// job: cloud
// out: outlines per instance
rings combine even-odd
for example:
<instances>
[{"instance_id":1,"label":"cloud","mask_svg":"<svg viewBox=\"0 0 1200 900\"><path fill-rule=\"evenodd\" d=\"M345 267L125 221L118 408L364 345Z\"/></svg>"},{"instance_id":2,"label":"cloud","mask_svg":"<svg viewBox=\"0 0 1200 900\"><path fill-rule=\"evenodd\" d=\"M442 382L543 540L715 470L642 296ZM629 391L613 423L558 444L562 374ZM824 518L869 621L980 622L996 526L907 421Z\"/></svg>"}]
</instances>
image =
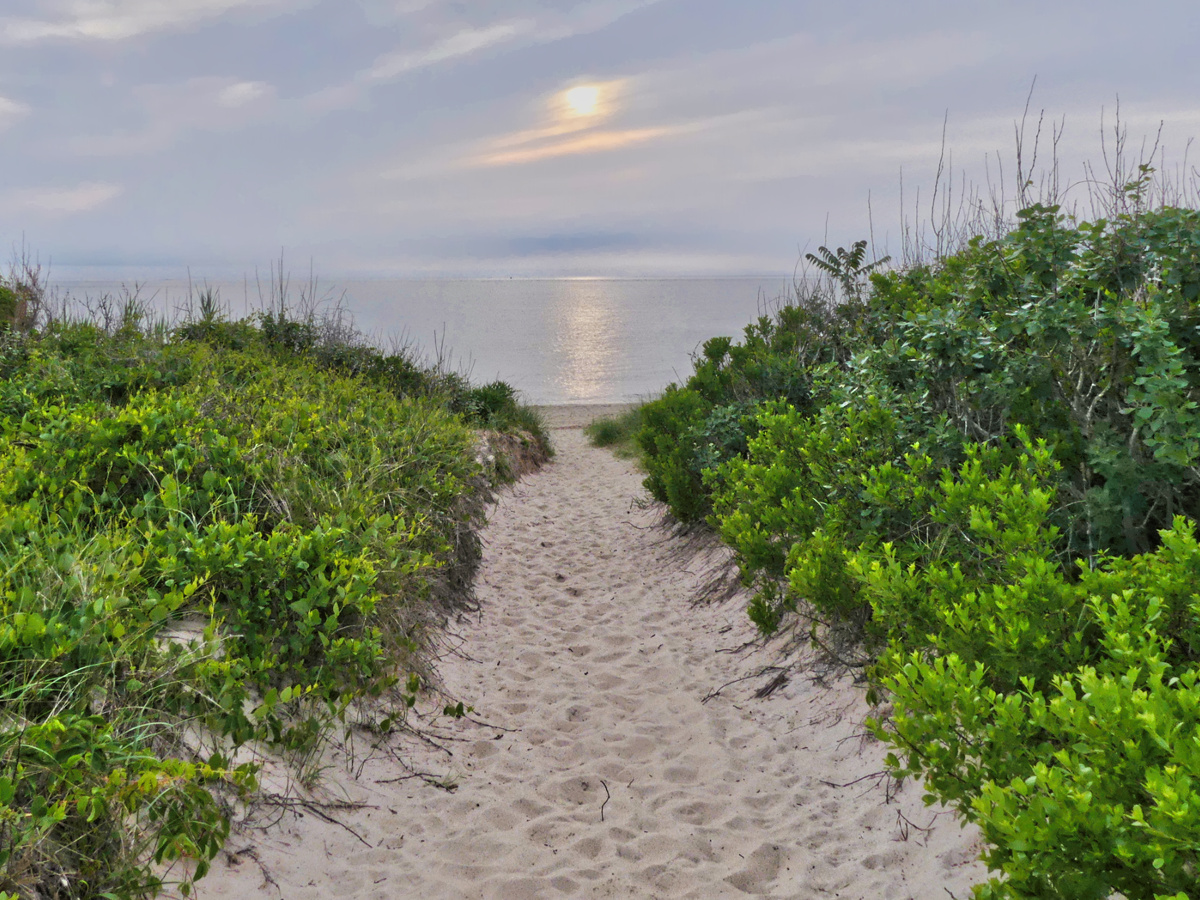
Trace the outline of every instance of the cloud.
<instances>
[{"instance_id":1,"label":"cloud","mask_svg":"<svg viewBox=\"0 0 1200 900\"><path fill-rule=\"evenodd\" d=\"M0 17L0 44L24 44L52 40L119 41L157 32L186 29L206 20L220 17L232 12L263 10L285 6L297 6L296 0L68 0L56 14L48 11L43 18Z\"/></svg>"},{"instance_id":2,"label":"cloud","mask_svg":"<svg viewBox=\"0 0 1200 900\"><path fill-rule=\"evenodd\" d=\"M517 48L550 43L599 30L632 13L664 0L586 0L548 5L542 0L511 0L504 4L504 18L497 18L494 4L464 4L450 0L360 0L372 22L401 27L406 34L421 36L411 45L402 46L377 57L370 66L357 72L350 82L328 86L305 98L301 104L311 112L320 113L362 106L371 88L398 80L415 71L464 60L501 46Z\"/></svg>"},{"instance_id":3,"label":"cloud","mask_svg":"<svg viewBox=\"0 0 1200 900\"><path fill-rule=\"evenodd\" d=\"M97 182L91 182L68 188L56 187L30 188L11 192L0 199L0 209L10 213L37 213L53 216L63 216L92 211L108 203L122 194L123 188L116 184Z\"/></svg>"},{"instance_id":4,"label":"cloud","mask_svg":"<svg viewBox=\"0 0 1200 900\"><path fill-rule=\"evenodd\" d=\"M437 39L423 47L399 49L378 56L368 68L358 71L350 82L333 85L319 90L300 101L302 107L315 114L363 106L372 86L393 82L414 71L467 58L491 48L527 37L536 30L536 23L531 20L502 22L479 28L469 27Z\"/></svg>"},{"instance_id":5,"label":"cloud","mask_svg":"<svg viewBox=\"0 0 1200 900\"><path fill-rule=\"evenodd\" d=\"M69 145L80 156L123 156L157 152L167 148L189 131L224 131L261 121L276 103L276 89L268 83L227 77L201 77L173 84L141 86L134 91L149 121L140 129L76 138Z\"/></svg>"},{"instance_id":6,"label":"cloud","mask_svg":"<svg viewBox=\"0 0 1200 900\"><path fill-rule=\"evenodd\" d=\"M486 142L480 150L471 152L451 164L468 167L490 167L529 164L555 158L619 150L690 130L695 125L655 125L647 127L601 128L602 125L620 113L626 84L623 78L604 82L584 82L555 93L545 101L547 117L541 125L501 135ZM581 106L570 99L580 91L584 92L585 103Z\"/></svg>"},{"instance_id":7,"label":"cloud","mask_svg":"<svg viewBox=\"0 0 1200 900\"><path fill-rule=\"evenodd\" d=\"M531 163L557 157L615 150L640 144L678 132L677 128L660 127L614 131L599 131L545 145L482 155L469 161L468 165L483 166L501 166Z\"/></svg>"},{"instance_id":8,"label":"cloud","mask_svg":"<svg viewBox=\"0 0 1200 900\"><path fill-rule=\"evenodd\" d=\"M602 27L633 11L655 5L663 0L557 0L551 3L544 0L507 0L503 3L466 3L461 0L356 0L373 25L385 27L399 24L407 28L418 26L424 29L440 29L444 34L468 28L484 28L500 16L500 6L506 19L537 19L541 24L556 23L591 28Z\"/></svg>"},{"instance_id":9,"label":"cloud","mask_svg":"<svg viewBox=\"0 0 1200 900\"><path fill-rule=\"evenodd\" d=\"M866 207L867 186L891 187L901 167L937 163L943 102L927 110L896 103L892 94L965 79L988 69L997 51L970 30L937 32L914 39L865 38L831 47L801 32L700 55L675 53L646 64L612 66L589 80L574 78L543 84L470 113L469 124L451 138L411 136L374 165L361 166L321 190L333 210L324 220L356 220L368 237L371 230L403 233L417 221L423 230L447 235L468 227L503 232L561 218L564 229L649 233L690 222L733 222L754 235L808 230L829 209L847 210L850 218ZM580 87L595 87L603 104L571 119L561 102ZM995 145L996 129L989 128L960 148L969 155ZM999 124L1001 140L1011 133L1011 117ZM962 135L964 123L952 117L952 133Z\"/></svg>"},{"instance_id":10,"label":"cloud","mask_svg":"<svg viewBox=\"0 0 1200 900\"><path fill-rule=\"evenodd\" d=\"M26 105L16 101L0 96L0 129L7 127L30 113L30 108Z\"/></svg>"},{"instance_id":11,"label":"cloud","mask_svg":"<svg viewBox=\"0 0 1200 900\"><path fill-rule=\"evenodd\" d=\"M225 108L234 109L240 108L261 100L266 100L274 93L270 85L259 81L238 81L220 89L215 96L215 101L217 105Z\"/></svg>"},{"instance_id":12,"label":"cloud","mask_svg":"<svg viewBox=\"0 0 1200 900\"><path fill-rule=\"evenodd\" d=\"M389 81L413 70L473 54L487 48L510 40L532 29L532 22L524 22L497 24L486 28L463 30L420 50L409 52L395 52L381 56L363 76L363 80L368 82Z\"/></svg>"}]
</instances>

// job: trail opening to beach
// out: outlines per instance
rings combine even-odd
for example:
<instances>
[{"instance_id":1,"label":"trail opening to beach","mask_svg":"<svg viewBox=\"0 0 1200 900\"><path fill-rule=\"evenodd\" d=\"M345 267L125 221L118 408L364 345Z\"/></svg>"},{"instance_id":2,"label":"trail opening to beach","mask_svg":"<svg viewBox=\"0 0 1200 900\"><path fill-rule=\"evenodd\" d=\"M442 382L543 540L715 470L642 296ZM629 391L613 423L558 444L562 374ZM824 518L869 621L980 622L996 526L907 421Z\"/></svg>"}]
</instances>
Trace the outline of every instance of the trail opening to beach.
<instances>
[{"instance_id":1,"label":"trail opening to beach","mask_svg":"<svg viewBox=\"0 0 1200 900\"><path fill-rule=\"evenodd\" d=\"M660 512L647 506L634 464L587 445L580 429L586 415L570 409L552 410L557 460L504 494L490 516L477 592L480 609L453 622L439 667L445 693L473 707L468 715L429 722L424 739L393 753L358 748L352 764L331 767L325 791L340 807L320 816L292 810L267 831L236 834L212 875L199 885L201 897L373 898L766 897L913 898L969 894L969 886L984 877L973 832L962 830L950 814L924 808L917 785L898 787L883 776L882 750L864 734L865 702L849 679L819 679L805 661L807 650L758 641L739 597L706 603L702 594L722 551L702 550L660 525Z\"/></svg>"}]
</instances>

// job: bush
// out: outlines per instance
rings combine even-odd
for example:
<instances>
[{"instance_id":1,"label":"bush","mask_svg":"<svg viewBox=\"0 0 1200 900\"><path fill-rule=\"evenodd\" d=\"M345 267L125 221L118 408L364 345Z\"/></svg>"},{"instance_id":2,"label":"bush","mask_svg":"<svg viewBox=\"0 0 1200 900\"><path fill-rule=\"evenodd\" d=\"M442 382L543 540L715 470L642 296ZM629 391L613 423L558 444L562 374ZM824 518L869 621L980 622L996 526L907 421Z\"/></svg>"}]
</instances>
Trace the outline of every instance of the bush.
<instances>
[{"instance_id":1,"label":"bush","mask_svg":"<svg viewBox=\"0 0 1200 900\"><path fill-rule=\"evenodd\" d=\"M18 306L18 299L16 293L10 288L0 283L0 325L12 325L17 318Z\"/></svg>"},{"instance_id":2,"label":"bush","mask_svg":"<svg viewBox=\"0 0 1200 900\"><path fill-rule=\"evenodd\" d=\"M377 697L380 728L402 715L420 680L425 623L435 619L434 607L467 589L478 549L480 475L473 432L433 387L441 376L358 347L337 348L277 315L267 330L210 316L176 330L167 344L131 329L59 322L31 335L0 332L0 739L0 888L23 898L61 893L64 878L73 897L137 897L157 892L172 860L190 860L199 879L228 832L227 795L254 790L254 766L230 766L230 751L257 740L303 761L356 700ZM491 423L524 415L507 386L497 383L474 394Z\"/></svg>"},{"instance_id":3,"label":"bush","mask_svg":"<svg viewBox=\"0 0 1200 900\"><path fill-rule=\"evenodd\" d=\"M767 633L794 609L833 629L837 649L854 642L864 651L877 698L890 700L893 715L874 726L894 752L889 764L899 776L922 774L931 800L949 803L982 828L996 879L976 890L982 897L1184 897L1200 871L1198 671L1200 571L1193 528L1200 509L1200 211L1134 206L1135 213L1079 224L1047 204L1024 209L1007 235L974 238L933 264L868 274L860 247L819 255L841 288L812 291L747 328L740 342L714 337L696 358L693 376L645 408L639 437L650 491L684 522L705 518L735 550L744 578L756 588L748 614Z\"/></svg>"},{"instance_id":4,"label":"bush","mask_svg":"<svg viewBox=\"0 0 1200 900\"><path fill-rule=\"evenodd\" d=\"M668 505L675 516L683 523L701 520L709 510L709 500L703 488L701 469L697 460L696 432L706 419L711 407L697 391L670 386L662 397L642 407L642 428L637 432L636 439L648 475L644 483L652 496Z\"/></svg>"},{"instance_id":5,"label":"bush","mask_svg":"<svg viewBox=\"0 0 1200 900\"><path fill-rule=\"evenodd\" d=\"M629 442L640 425L640 414L628 424L622 418L612 417L604 417L593 420L583 429L594 447L613 447Z\"/></svg>"},{"instance_id":6,"label":"bush","mask_svg":"<svg viewBox=\"0 0 1200 900\"><path fill-rule=\"evenodd\" d=\"M201 294L201 318L182 323L171 334L176 341L200 342L222 350L262 350L282 362L303 362L322 371L360 380L396 397L428 398L477 427L506 431L523 431L536 446L539 456L548 457L553 453L544 424L533 409L521 403L514 387L501 380L475 387L461 374L423 365L407 347L389 354L370 346L337 309L322 318L312 311L298 316L282 303L247 320L228 322L219 315L212 294Z\"/></svg>"},{"instance_id":7,"label":"bush","mask_svg":"<svg viewBox=\"0 0 1200 900\"><path fill-rule=\"evenodd\" d=\"M1168 635L1175 630L1195 636L1200 607L1191 588L1184 599L1177 587L1196 574L1200 553L1191 525L1182 519L1162 535L1161 549L1132 563L1113 560L1067 585L1049 568L1028 570L1013 588L988 590L991 619L973 624L975 640L944 636L968 652L906 652L899 640L880 663L879 674L897 709L891 723L875 722L876 732L900 751L888 761L900 776L923 774L930 797L954 804L965 819L979 823L988 844L984 860L1004 878L993 880L978 893L983 897L1066 897L1105 900L1116 892L1135 900L1150 900L1194 889L1198 860L1200 761L1200 672L1189 644L1181 653ZM975 611L961 606L943 615L962 629ZM1054 631L1030 626L1034 618L1068 636L1057 655ZM1028 665L1020 666L1013 655L1031 648ZM1057 598L1055 611L1047 608L1046 596Z\"/></svg>"},{"instance_id":8,"label":"bush","mask_svg":"<svg viewBox=\"0 0 1200 900\"><path fill-rule=\"evenodd\" d=\"M861 411L850 407L827 407L815 416L807 416L787 405L764 406L756 419L757 434L749 440L747 456L734 455L706 478L709 485L719 484L711 518L725 541L735 549L744 578L760 588L755 601L760 628L769 632L784 608L795 610L798 599L808 600L819 614L838 620L862 618L861 606L837 576L827 581L831 544L863 539L862 475L874 464L893 458L896 425L890 411L876 403ZM790 579L792 591L781 589ZM769 604L779 604L779 609L767 610Z\"/></svg>"}]
</instances>

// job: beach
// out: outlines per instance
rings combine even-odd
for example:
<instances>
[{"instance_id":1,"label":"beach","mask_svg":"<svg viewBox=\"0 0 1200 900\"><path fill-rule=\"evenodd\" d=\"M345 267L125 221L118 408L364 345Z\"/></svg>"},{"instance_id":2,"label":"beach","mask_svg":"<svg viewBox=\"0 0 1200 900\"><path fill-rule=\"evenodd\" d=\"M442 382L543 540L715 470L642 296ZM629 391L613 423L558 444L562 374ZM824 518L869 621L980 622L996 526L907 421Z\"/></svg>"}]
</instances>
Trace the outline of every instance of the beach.
<instances>
[{"instance_id":1,"label":"beach","mask_svg":"<svg viewBox=\"0 0 1200 900\"><path fill-rule=\"evenodd\" d=\"M898 784L884 775L884 750L867 732L864 686L819 664L801 634L761 640L745 614L746 595L731 577L727 552L704 535L683 535L664 523L661 509L647 500L634 464L588 445L580 428L604 408L566 407L545 409L558 454L553 462L502 493L490 514L476 590L478 608L455 616L441 642L436 665L440 693L419 703L413 721L420 734L402 734L375 748L362 736L328 751L320 786L288 807L257 812L253 827L238 827L197 891L200 898L540 898L573 897L965 898L984 875L977 835L945 810L923 805L919 784ZM443 714L461 700L465 716Z\"/></svg>"}]
</instances>

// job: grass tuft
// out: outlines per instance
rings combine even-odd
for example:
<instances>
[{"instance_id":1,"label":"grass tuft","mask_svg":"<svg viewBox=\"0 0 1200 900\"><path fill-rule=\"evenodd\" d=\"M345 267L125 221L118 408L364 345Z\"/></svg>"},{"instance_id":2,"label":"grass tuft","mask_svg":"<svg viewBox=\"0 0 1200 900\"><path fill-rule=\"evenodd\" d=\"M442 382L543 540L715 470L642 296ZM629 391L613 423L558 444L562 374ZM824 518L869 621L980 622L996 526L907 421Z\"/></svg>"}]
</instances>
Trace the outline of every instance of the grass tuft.
<instances>
[{"instance_id":1,"label":"grass tuft","mask_svg":"<svg viewBox=\"0 0 1200 900\"><path fill-rule=\"evenodd\" d=\"M591 444L596 447L609 448L618 456L625 458L637 457L637 448L635 442L635 436L642 426L642 406L637 406L617 416L605 416L597 419L587 425L584 430Z\"/></svg>"}]
</instances>

